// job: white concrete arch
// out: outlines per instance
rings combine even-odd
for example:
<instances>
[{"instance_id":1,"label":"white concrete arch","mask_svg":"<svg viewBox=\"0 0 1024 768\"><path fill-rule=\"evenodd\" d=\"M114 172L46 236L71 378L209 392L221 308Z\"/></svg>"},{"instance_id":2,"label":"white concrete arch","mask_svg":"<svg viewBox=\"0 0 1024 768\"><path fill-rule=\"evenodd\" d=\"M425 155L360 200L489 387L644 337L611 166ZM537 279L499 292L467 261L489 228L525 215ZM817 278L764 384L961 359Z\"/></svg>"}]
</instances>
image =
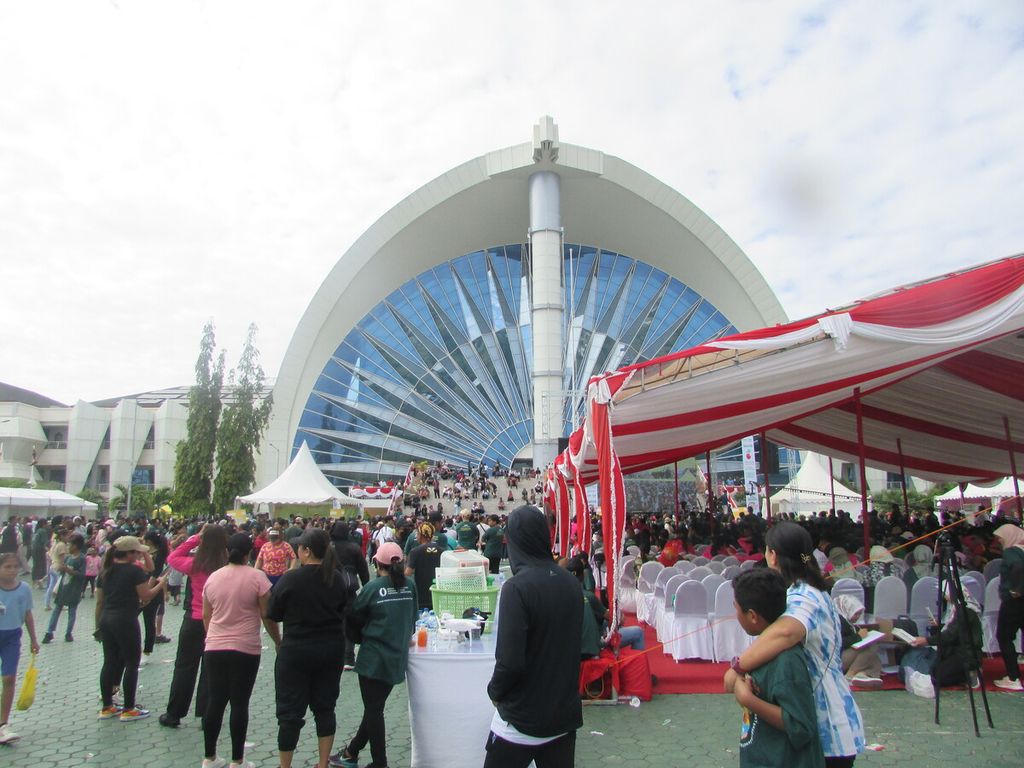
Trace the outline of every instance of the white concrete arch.
<instances>
[{"instance_id":1,"label":"white concrete arch","mask_svg":"<svg viewBox=\"0 0 1024 768\"><path fill-rule=\"evenodd\" d=\"M592 245L626 254L679 279L717 307L737 329L746 330L785 321L785 312L762 275L731 238L687 198L628 162L596 150L564 144L558 145L555 160L535 160L535 145L529 142L489 153L456 167L418 189L377 220L340 258L323 282L300 321L284 357L274 390L274 414L267 436L274 449L264 452L261 477L273 480L287 464L293 438L312 387L337 346L358 321L396 287L424 271L463 254L498 245L525 242L529 219L527 177L538 170L553 170L561 176L564 241Z\"/></svg>"}]
</instances>

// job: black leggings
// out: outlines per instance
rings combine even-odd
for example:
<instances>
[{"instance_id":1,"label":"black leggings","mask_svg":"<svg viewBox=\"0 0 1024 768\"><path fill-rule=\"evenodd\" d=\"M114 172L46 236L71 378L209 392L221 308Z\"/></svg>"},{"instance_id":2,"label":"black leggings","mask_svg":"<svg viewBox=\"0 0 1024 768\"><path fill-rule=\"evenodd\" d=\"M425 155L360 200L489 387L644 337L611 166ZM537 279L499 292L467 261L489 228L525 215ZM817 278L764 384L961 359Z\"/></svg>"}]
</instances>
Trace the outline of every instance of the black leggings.
<instances>
[{"instance_id":1,"label":"black leggings","mask_svg":"<svg viewBox=\"0 0 1024 768\"><path fill-rule=\"evenodd\" d=\"M136 612L103 612L100 619L103 655L103 662L100 674L100 684L102 701L104 708L112 706L113 688L120 683L125 710L135 708L135 703L139 664L141 653L141 636Z\"/></svg>"},{"instance_id":2,"label":"black leggings","mask_svg":"<svg viewBox=\"0 0 1024 768\"><path fill-rule=\"evenodd\" d=\"M574 762L576 732L572 731L546 744L530 746L515 744L490 733L487 741L484 768L527 768L533 760L538 768L573 768Z\"/></svg>"},{"instance_id":3,"label":"black leggings","mask_svg":"<svg viewBox=\"0 0 1024 768\"><path fill-rule=\"evenodd\" d=\"M142 613L144 629L144 635L143 652L149 654L153 652L155 644L156 632L156 617L163 613L163 594L162 592L155 597L143 608Z\"/></svg>"},{"instance_id":4,"label":"black leggings","mask_svg":"<svg viewBox=\"0 0 1024 768\"><path fill-rule=\"evenodd\" d=\"M856 759L856 755L851 756L825 757L825 762L826 768L852 768Z\"/></svg>"},{"instance_id":5,"label":"black leggings","mask_svg":"<svg viewBox=\"0 0 1024 768\"><path fill-rule=\"evenodd\" d=\"M358 679L364 710L361 722L357 731L347 748L350 757L355 758L360 750L369 742L373 766L387 766L385 735L384 705L394 686L381 680L360 675Z\"/></svg>"},{"instance_id":6,"label":"black leggings","mask_svg":"<svg viewBox=\"0 0 1024 768\"><path fill-rule=\"evenodd\" d=\"M166 714L173 719L178 720L187 716L198 676L199 679L195 711L196 717L203 717L207 704L207 682L205 672L201 672L205 637L205 630L202 620L187 615L183 619L179 632L177 650L166 710Z\"/></svg>"},{"instance_id":7,"label":"black leggings","mask_svg":"<svg viewBox=\"0 0 1024 768\"><path fill-rule=\"evenodd\" d=\"M211 759L215 757L225 708L230 701L231 711L229 725L232 745L231 760L236 763L242 762L244 755L244 747L249 718L249 702L259 669L260 655L228 650L217 651L205 651L203 663L208 685L208 701L203 721L205 757Z\"/></svg>"},{"instance_id":8,"label":"black leggings","mask_svg":"<svg viewBox=\"0 0 1024 768\"><path fill-rule=\"evenodd\" d=\"M1007 677L1012 680L1020 680L1020 674L1017 651L1015 645L1015 639L1017 635L1024 627L1024 597L1013 598L1008 596L1001 603L997 619L996 637L1005 668Z\"/></svg>"},{"instance_id":9,"label":"black leggings","mask_svg":"<svg viewBox=\"0 0 1024 768\"><path fill-rule=\"evenodd\" d=\"M339 693L345 647L344 638L338 635L315 642L285 642L278 652L275 665L276 713L278 721L278 749L282 752L293 752L298 741L307 708L313 713L318 737L333 736L336 731L335 709Z\"/></svg>"}]
</instances>

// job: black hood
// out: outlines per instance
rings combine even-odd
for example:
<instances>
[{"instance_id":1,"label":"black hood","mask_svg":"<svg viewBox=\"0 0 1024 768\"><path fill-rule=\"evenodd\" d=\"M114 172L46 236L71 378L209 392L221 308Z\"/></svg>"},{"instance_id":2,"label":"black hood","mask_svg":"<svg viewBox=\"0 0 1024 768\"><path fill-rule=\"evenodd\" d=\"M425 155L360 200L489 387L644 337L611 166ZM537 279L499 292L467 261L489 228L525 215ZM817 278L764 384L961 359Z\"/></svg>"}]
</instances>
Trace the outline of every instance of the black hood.
<instances>
[{"instance_id":1,"label":"black hood","mask_svg":"<svg viewBox=\"0 0 1024 768\"><path fill-rule=\"evenodd\" d=\"M332 526L330 533L331 540L349 540L350 528L347 522L339 521Z\"/></svg>"},{"instance_id":2,"label":"black hood","mask_svg":"<svg viewBox=\"0 0 1024 768\"><path fill-rule=\"evenodd\" d=\"M506 528L506 538L512 572L516 574L522 567L533 565L548 565L552 564L550 532L545 515L537 507L526 505L514 510L509 516Z\"/></svg>"}]
</instances>

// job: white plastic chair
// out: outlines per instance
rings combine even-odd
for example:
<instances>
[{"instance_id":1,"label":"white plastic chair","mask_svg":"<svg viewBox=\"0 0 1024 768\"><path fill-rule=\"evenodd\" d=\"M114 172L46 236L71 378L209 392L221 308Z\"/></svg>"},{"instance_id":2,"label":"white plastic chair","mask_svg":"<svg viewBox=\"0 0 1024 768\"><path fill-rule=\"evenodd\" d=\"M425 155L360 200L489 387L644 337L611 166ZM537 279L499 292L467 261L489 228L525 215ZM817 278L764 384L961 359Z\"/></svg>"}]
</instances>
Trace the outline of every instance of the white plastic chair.
<instances>
[{"instance_id":1,"label":"white plastic chair","mask_svg":"<svg viewBox=\"0 0 1024 768\"><path fill-rule=\"evenodd\" d=\"M839 595L851 595L857 598L865 608L865 613L869 612L865 600L865 593L863 585L855 579L849 578L840 578L834 584L831 590L831 595L834 601Z\"/></svg>"},{"instance_id":2,"label":"white plastic chair","mask_svg":"<svg viewBox=\"0 0 1024 768\"><path fill-rule=\"evenodd\" d=\"M715 594L714 607L711 619L715 661L726 661L741 654L752 642L754 638L747 634L739 624L734 604L734 591L732 583L728 581L719 586Z\"/></svg>"},{"instance_id":3,"label":"white plastic chair","mask_svg":"<svg viewBox=\"0 0 1024 768\"><path fill-rule=\"evenodd\" d=\"M1000 575L1000 569L1002 562L1002 558L995 558L985 565L983 573L986 581L989 582Z\"/></svg>"},{"instance_id":4,"label":"white plastic chair","mask_svg":"<svg viewBox=\"0 0 1024 768\"><path fill-rule=\"evenodd\" d=\"M724 563L721 561L710 561L705 567L709 569L713 573L720 574L724 571L725 567Z\"/></svg>"},{"instance_id":5,"label":"white plastic chair","mask_svg":"<svg viewBox=\"0 0 1024 768\"><path fill-rule=\"evenodd\" d=\"M885 576L875 585L874 602L868 609L874 618L881 618L896 619L899 615L907 613L908 597L906 583L898 576Z\"/></svg>"},{"instance_id":6,"label":"white plastic chair","mask_svg":"<svg viewBox=\"0 0 1024 768\"><path fill-rule=\"evenodd\" d=\"M669 579L665 586L665 598L656 605L652 624L655 628L659 641L663 641L670 637L675 591L681 583L689 579L686 575L677 573Z\"/></svg>"},{"instance_id":7,"label":"white plastic chair","mask_svg":"<svg viewBox=\"0 0 1024 768\"><path fill-rule=\"evenodd\" d=\"M937 607L938 593L938 579L934 577L921 577L912 587L910 599L909 616L917 625L919 635L925 636L931 618L929 611L934 614Z\"/></svg>"},{"instance_id":8,"label":"white plastic chair","mask_svg":"<svg viewBox=\"0 0 1024 768\"><path fill-rule=\"evenodd\" d=\"M710 574L701 580L707 595L707 612L710 616L713 612L715 607L715 598L718 588L727 581L719 574Z\"/></svg>"},{"instance_id":9,"label":"white plastic chair","mask_svg":"<svg viewBox=\"0 0 1024 768\"><path fill-rule=\"evenodd\" d=\"M736 565L730 565L725 568L721 575L728 581L732 580L742 572L740 566Z\"/></svg>"},{"instance_id":10,"label":"white plastic chair","mask_svg":"<svg viewBox=\"0 0 1024 768\"><path fill-rule=\"evenodd\" d=\"M701 581L704 578L712 573L706 566L698 566L689 572L689 577L697 581Z\"/></svg>"},{"instance_id":11,"label":"white plastic chair","mask_svg":"<svg viewBox=\"0 0 1024 768\"><path fill-rule=\"evenodd\" d=\"M702 583L687 579L676 590L670 636L665 646L676 661L689 658L695 658L711 660L714 658L713 638L708 623L707 594Z\"/></svg>"}]
</instances>

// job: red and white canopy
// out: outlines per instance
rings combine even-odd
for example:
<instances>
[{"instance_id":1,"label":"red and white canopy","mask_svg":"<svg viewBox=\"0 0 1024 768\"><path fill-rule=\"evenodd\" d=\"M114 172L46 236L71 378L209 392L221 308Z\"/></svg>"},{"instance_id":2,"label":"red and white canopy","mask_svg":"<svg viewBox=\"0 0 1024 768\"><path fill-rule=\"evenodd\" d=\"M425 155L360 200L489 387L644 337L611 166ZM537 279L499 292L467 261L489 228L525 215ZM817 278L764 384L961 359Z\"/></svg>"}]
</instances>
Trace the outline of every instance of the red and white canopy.
<instances>
[{"instance_id":1,"label":"red and white canopy","mask_svg":"<svg viewBox=\"0 0 1024 768\"><path fill-rule=\"evenodd\" d=\"M1024 256L1017 256L901 288L800 321L722 338L704 345L592 378L589 384L587 421L571 436L564 460L589 483L600 478L601 504L612 503L617 517L624 512L624 499L616 496L615 466L624 474L660 466L730 444L746 435L763 432L773 442L858 462L857 407L862 411L865 464L925 478L973 480L1012 474L1007 431L1012 434L1014 452L1024 456Z\"/></svg>"}]
</instances>

